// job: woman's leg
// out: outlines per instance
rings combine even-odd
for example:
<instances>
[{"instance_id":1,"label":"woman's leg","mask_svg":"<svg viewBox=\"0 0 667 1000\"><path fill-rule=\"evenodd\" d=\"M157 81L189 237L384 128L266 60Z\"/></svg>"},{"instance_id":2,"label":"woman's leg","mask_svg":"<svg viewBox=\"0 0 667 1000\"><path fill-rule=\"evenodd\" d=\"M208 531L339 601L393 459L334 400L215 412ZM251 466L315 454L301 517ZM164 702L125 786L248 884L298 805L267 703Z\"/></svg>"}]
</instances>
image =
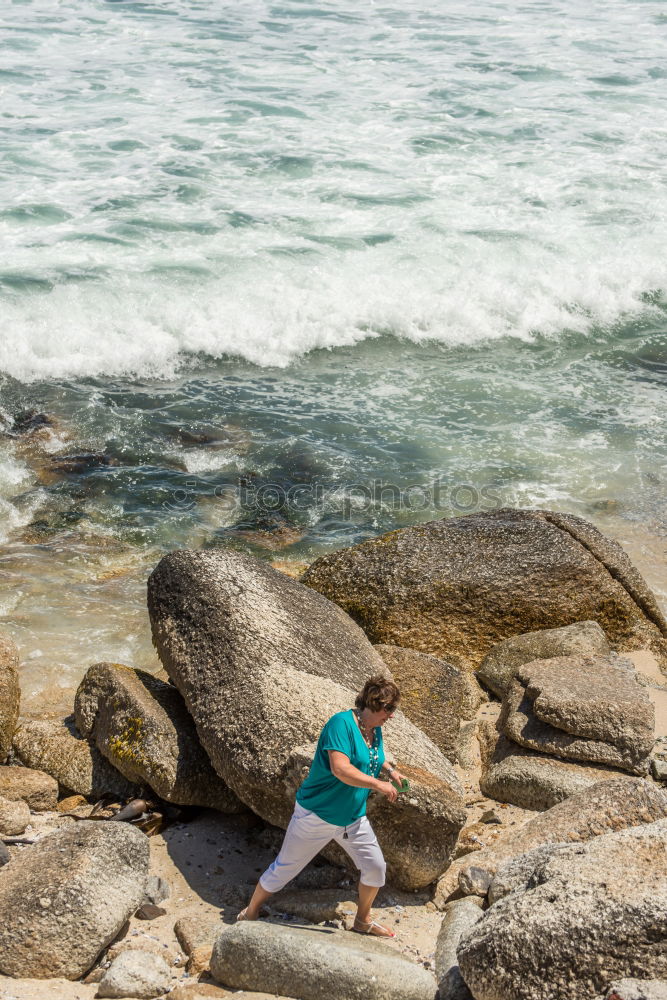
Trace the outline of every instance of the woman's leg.
<instances>
[{"instance_id":1,"label":"woman's leg","mask_svg":"<svg viewBox=\"0 0 667 1000\"><path fill-rule=\"evenodd\" d=\"M351 826L347 827L347 840L342 833L335 837L336 842L349 854L360 872L358 909L355 918L355 929L376 936L395 937L394 933L371 920L371 908L378 891L385 883L386 864L376 837L367 817L363 816Z\"/></svg>"},{"instance_id":2,"label":"woman's leg","mask_svg":"<svg viewBox=\"0 0 667 1000\"><path fill-rule=\"evenodd\" d=\"M239 915L237 919L257 919L262 905L275 893L280 890L300 872L330 841L340 828L326 822L297 804L288 827L278 856L260 878L248 905Z\"/></svg>"}]
</instances>

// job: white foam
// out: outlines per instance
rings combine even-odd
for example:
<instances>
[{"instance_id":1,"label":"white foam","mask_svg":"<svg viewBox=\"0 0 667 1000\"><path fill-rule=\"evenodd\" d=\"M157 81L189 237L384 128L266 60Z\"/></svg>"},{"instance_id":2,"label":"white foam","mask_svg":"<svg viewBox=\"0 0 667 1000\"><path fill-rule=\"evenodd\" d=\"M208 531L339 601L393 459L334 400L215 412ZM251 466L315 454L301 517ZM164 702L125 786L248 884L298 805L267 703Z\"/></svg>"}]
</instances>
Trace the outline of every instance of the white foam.
<instances>
[{"instance_id":1,"label":"white foam","mask_svg":"<svg viewBox=\"0 0 667 1000\"><path fill-rule=\"evenodd\" d=\"M0 191L0 235L6 250L3 277L11 287L0 303L0 369L23 380L129 374L168 378L196 354L240 356L257 365L285 366L309 351L347 346L383 334L453 346L575 332L585 336L653 310L646 300L667 287L664 236L667 220L667 186L655 183L667 155L667 131L655 125L662 106L660 4L654 0L630 7L620 0L589 10L572 0L518 10L508 2L473 11L463 0L436 0L431 6L323 0L312 8L267 9L257 0L240 5L174 0L167 15L160 5L97 4L90 0L62 0L55 18L51 0L32 0L0 11L0 30L5 28L5 106L15 119ZM601 39L593 57L588 39Z\"/></svg>"}]
</instances>

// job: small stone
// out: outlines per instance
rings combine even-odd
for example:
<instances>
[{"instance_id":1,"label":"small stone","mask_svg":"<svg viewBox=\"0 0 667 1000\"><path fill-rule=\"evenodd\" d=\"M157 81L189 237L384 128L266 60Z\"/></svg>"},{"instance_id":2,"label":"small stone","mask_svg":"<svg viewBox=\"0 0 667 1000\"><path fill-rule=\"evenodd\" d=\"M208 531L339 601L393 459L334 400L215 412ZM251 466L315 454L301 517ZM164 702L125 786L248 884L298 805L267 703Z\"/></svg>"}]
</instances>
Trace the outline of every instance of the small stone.
<instances>
[{"instance_id":1,"label":"small stone","mask_svg":"<svg viewBox=\"0 0 667 1000\"><path fill-rule=\"evenodd\" d=\"M27 804L21 800L8 800L0 795L0 833L9 836L15 836L24 833L30 822L30 810Z\"/></svg>"},{"instance_id":2,"label":"small stone","mask_svg":"<svg viewBox=\"0 0 667 1000\"><path fill-rule=\"evenodd\" d=\"M485 897L492 881L492 875L484 869L472 865L463 869L459 874L459 888L466 897L471 895Z\"/></svg>"},{"instance_id":3,"label":"small stone","mask_svg":"<svg viewBox=\"0 0 667 1000\"><path fill-rule=\"evenodd\" d=\"M485 811L480 818L480 822L487 824L500 824L504 821L501 818L494 809L490 809Z\"/></svg>"},{"instance_id":4,"label":"small stone","mask_svg":"<svg viewBox=\"0 0 667 1000\"><path fill-rule=\"evenodd\" d=\"M164 915L168 912L163 908L150 903L143 903L135 913L135 918L142 920L152 920Z\"/></svg>"},{"instance_id":5,"label":"small stone","mask_svg":"<svg viewBox=\"0 0 667 1000\"><path fill-rule=\"evenodd\" d=\"M99 984L97 996L101 998L136 998L136 1000L151 1000L166 993L171 986L171 974L164 959L149 952L137 951L123 951L112 963Z\"/></svg>"},{"instance_id":6,"label":"small stone","mask_svg":"<svg viewBox=\"0 0 667 1000\"><path fill-rule=\"evenodd\" d=\"M651 773L654 779L660 781L667 781L667 760L663 760L659 758L653 758L651 761Z\"/></svg>"},{"instance_id":7,"label":"small stone","mask_svg":"<svg viewBox=\"0 0 667 1000\"><path fill-rule=\"evenodd\" d=\"M157 906L160 903L169 898L171 889L168 882L164 879L158 876L150 876L147 880L144 899L144 903L150 903Z\"/></svg>"}]
</instances>

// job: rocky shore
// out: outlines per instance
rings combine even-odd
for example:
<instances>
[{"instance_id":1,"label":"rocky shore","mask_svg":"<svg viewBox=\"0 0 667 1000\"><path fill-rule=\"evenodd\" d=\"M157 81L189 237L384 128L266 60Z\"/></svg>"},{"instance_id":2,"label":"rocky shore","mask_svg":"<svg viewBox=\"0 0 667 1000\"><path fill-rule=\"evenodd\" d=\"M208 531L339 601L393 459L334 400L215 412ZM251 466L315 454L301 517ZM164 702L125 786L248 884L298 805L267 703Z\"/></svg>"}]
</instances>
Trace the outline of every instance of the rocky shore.
<instances>
[{"instance_id":1,"label":"rocky shore","mask_svg":"<svg viewBox=\"0 0 667 1000\"><path fill-rule=\"evenodd\" d=\"M95 663L85 672L67 718L34 720L21 716L20 652L6 636L0 642L0 1000L86 1000L97 997L191 1000L228 996L325 1000L665 1000L667 988L667 622L647 584L619 546L580 518L549 511L507 509L404 528L314 561L299 581L233 549L179 550L161 559L148 580L148 613L163 672L156 676L123 663ZM270 904L265 920L234 924L259 874L274 856L324 721L349 706L368 675L380 672L393 677L403 690L402 709L386 727L385 746L411 784L395 805L370 797L368 812L388 862L388 884L377 899L383 921L398 931L390 943L349 933L356 881L343 852L331 848Z\"/></svg>"}]
</instances>

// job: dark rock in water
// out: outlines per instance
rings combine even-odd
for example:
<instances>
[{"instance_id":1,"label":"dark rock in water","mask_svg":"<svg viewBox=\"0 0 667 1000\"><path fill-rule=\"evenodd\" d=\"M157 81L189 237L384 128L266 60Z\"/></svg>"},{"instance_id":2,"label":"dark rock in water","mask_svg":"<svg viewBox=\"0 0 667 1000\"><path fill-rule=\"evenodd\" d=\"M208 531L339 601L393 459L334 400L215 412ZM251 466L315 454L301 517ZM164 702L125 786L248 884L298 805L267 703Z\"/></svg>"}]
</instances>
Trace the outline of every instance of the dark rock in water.
<instances>
[{"instance_id":1,"label":"dark rock in water","mask_svg":"<svg viewBox=\"0 0 667 1000\"><path fill-rule=\"evenodd\" d=\"M54 778L44 772L26 767L14 766L2 766L0 770L0 796L10 800L24 800L33 811L50 811L57 809L58 793L58 783Z\"/></svg>"},{"instance_id":2,"label":"dark rock in water","mask_svg":"<svg viewBox=\"0 0 667 1000\"><path fill-rule=\"evenodd\" d=\"M456 763L461 719L468 716L476 708L478 697L471 693L468 685L469 677L445 661L430 655L396 646L378 645L376 649L390 670L395 681L401 690L401 709L410 720L427 734L452 763Z\"/></svg>"},{"instance_id":3,"label":"dark rock in water","mask_svg":"<svg viewBox=\"0 0 667 1000\"><path fill-rule=\"evenodd\" d=\"M234 989L298 997L302 1000L331 1000L335 997L350 1000L433 1000L437 985L432 975L376 938L332 929L283 926L258 922L242 922L221 933L215 943L211 959L211 972L216 980Z\"/></svg>"},{"instance_id":4,"label":"dark rock in water","mask_svg":"<svg viewBox=\"0 0 667 1000\"><path fill-rule=\"evenodd\" d=\"M93 799L98 799L108 793L122 800L136 796L139 791L138 786L126 778L87 740L80 737L69 720L36 720L23 723L14 735L13 747L19 760L28 767L43 771L55 778L61 789Z\"/></svg>"},{"instance_id":5,"label":"dark rock in water","mask_svg":"<svg viewBox=\"0 0 667 1000\"><path fill-rule=\"evenodd\" d=\"M667 820L662 820L595 837L586 844L561 845L546 858L538 861L524 882L487 910L482 919L461 938L457 951L461 973L476 1000L589 1000L604 991L611 980L641 976L665 979L667 971Z\"/></svg>"},{"instance_id":6,"label":"dark rock in water","mask_svg":"<svg viewBox=\"0 0 667 1000\"><path fill-rule=\"evenodd\" d=\"M307 772L321 727L333 713L353 707L355 694L372 674L386 674L388 669L355 623L336 605L259 560L228 550L178 551L163 558L149 580L149 605L154 641L164 665L185 699L201 740L219 774L249 807L274 825L285 827L291 816L296 788ZM385 736L385 745L410 777L413 788L394 805L370 801L369 811L393 879L407 889L427 885L446 867L465 817L461 787L453 768L436 746L398 711Z\"/></svg>"},{"instance_id":7,"label":"dark rock in water","mask_svg":"<svg viewBox=\"0 0 667 1000\"><path fill-rule=\"evenodd\" d=\"M622 549L580 517L544 510L505 509L445 519L403 529L318 558L305 573L302 581L343 607L361 626L373 642L427 651L469 671L477 668L492 647L509 636L591 620L599 623L610 641L622 649L650 647L663 662L667 662L667 623L650 589Z\"/></svg>"},{"instance_id":8,"label":"dark rock in water","mask_svg":"<svg viewBox=\"0 0 667 1000\"><path fill-rule=\"evenodd\" d=\"M18 667L19 663L18 651L13 641L6 634L0 634L0 764L4 763L8 756L19 715L20 705L20 693Z\"/></svg>"},{"instance_id":9,"label":"dark rock in water","mask_svg":"<svg viewBox=\"0 0 667 1000\"><path fill-rule=\"evenodd\" d=\"M0 913L11 914L11 919L0 920L0 973L17 978L78 978L88 971L102 950L112 941L141 902L149 861L148 839L130 825L83 821L42 839L13 859L0 874Z\"/></svg>"},{"instance_id":10,"label":"dark rock in water","mask_svg":"<svg viewBox=\"0 0 667 1000\"><path fill-rule=\"evenodd\" d=\"M11 429L12 434L22 435L31 433L36 430L46 427L51 427L54 423L53 419L46 414L35 409L29 409L20 412L14 417Z\"/></svg>"},{"instance_id":11,"label":"dark rock in water","mask_svg":"<svg viewBox=\"0 0 667 1000\"><path fill-rule=\"evenodd\" d=\"M79 454L56 455L51 458L48 467L51 471L63 474L72 475L80 474L95 468L105 467L114 464L109 456L103 453L77 453Z\"/></svg>"},{"instance_id":12,"label":"dark rock in water","mask_svg":"<svg viewBox=\"0 0 667 1000\"><path fill-rule=\"evenodd\" d=\"M467 898L450 902L445 909L445 915L438 935L435 956L435 967L440 1000L472 1000L472 996L461 975L456 954L456 950L462 936L483 917L483 912L479 903Z\"/></svg>"},{"instance_id":13,"label":"dark rock in water","mask_svg":"<svg viewBox=\"0 0 667 1000\"><path fill-rule=\"evenodd\" d=\"M517 669L524 664L532 661L572 655L604 656L611 652L611 647L600 625L592 621L584 621L558 628L546 629L515 636L504 640L493 647L484 659L477 673L477 678L500 697L504 696Z\"/></svg>"},{"instance_id":14,"label":"dark rock in water","mask_svg":"<svg viewBox=\"0 0 667 1000\"><path fill-rule=\"evenodd\" d=\"M649 757L654 741L655 712L645 688L638 683L632 663L611 655L606 657L572 656L533 661L518 668L504 699L499 728L512 740L520 745L567 759L581 760L618 767L636 774L648 774Z\"/></svg>"},{"instance_id":15,"label":"dark rock in water","mask_svg":"<svg viewBox=\"0 0 667 1000\"><path fill-rule=\"evenodd\" d=\"M177 689L146 672L119 664L101 663L91 667L82 680L75 697L75 716L78 730L94 741L101 753L131 782L148 785L164 800L182 805L201 805L227 812L238 812L244 807L216 773L199 741L193 722Z\"/></svg>"}]
</instances>

